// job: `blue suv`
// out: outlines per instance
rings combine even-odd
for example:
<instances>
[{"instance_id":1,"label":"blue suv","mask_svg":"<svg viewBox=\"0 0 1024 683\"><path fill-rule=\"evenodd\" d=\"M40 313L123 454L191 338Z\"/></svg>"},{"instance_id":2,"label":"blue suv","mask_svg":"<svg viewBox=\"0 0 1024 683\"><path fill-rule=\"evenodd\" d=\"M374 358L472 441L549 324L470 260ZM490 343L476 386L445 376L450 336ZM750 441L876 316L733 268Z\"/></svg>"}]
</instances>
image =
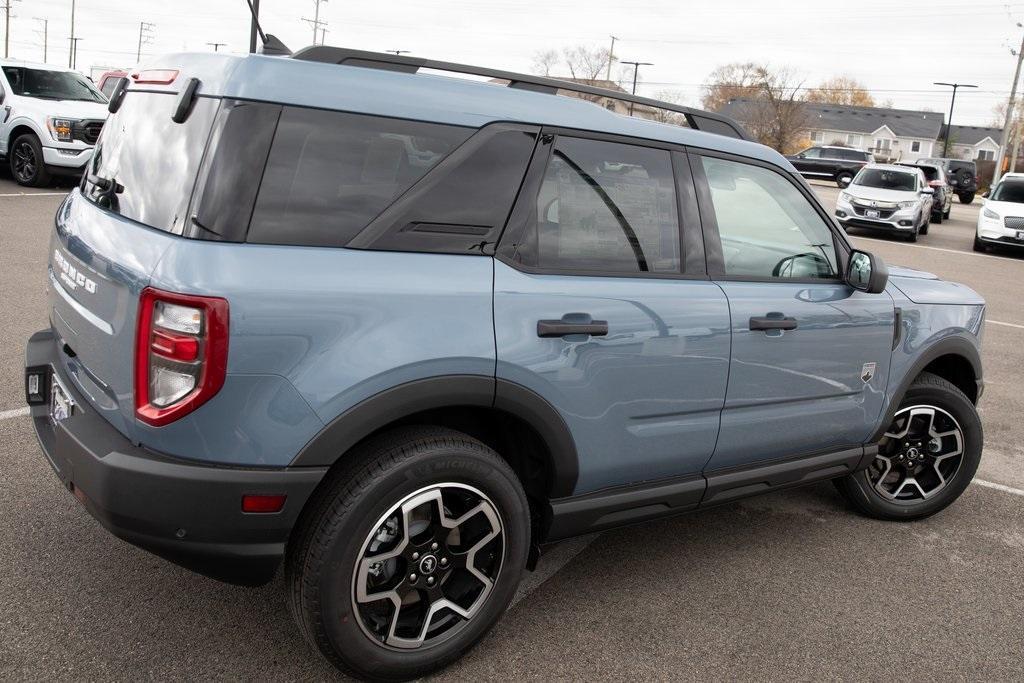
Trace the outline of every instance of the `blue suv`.
<instances>
[{"instance_id":1,"label":"blue suv","mask_svg":"<svg viewBox=\"0 0 1024 683\"><path fill-rule=\"evenodd\" d=\"M368 678L411 679L452 661L481 639L508 606L522 575L552 541L821 480L832 480L857 510L881 519L912 520L936 513L962 494L978 467L984 438L975 405L983 390L980 345L986 304L974 291L926 273L892 267L853 247L790 163L719 115L577 84L440 62L319 46L286 57L172 54L129 75L111 95L110 114L84 178L59 208L49 252L49 327L30 337L26 354L26 395L43 451L66 488L114 535L180 564L226 582L266 583L283 564L295 620L309 643L340 669ZM686 127L618 115L593 102L607 96L672 111ZM422 69L480 75L496 83L417 72Z\"/></svg>"}]
</instances>

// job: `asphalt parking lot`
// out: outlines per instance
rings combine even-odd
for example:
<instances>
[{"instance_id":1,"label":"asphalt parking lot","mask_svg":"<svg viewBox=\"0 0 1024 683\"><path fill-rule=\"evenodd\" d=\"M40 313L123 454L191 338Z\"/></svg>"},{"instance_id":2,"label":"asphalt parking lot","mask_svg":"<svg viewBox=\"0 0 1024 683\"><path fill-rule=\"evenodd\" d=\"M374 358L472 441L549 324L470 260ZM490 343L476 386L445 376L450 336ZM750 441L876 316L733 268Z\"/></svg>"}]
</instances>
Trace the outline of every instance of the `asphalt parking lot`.
<instances>
[{"instance_id":1,"label":"asphalt parking lot","mask_svg":"<svg viewBox=\"0 0 1024 683\"><path fill-rule=\"evenodd\" d=\"M1024 253L976 254L970 249L980 201L968 206L954 203L952 217L913 245L858 231L852 240L893 263L926 270L973 287L988 299L984 354L987 388L981 407L987 443L977 481L953 507L927 520L909 524L882 523L855 515L828 483L753 499L717 509L567 542L544 557L514 606L483 643L438 679L800 679L1021 680L1024 676L1024 402ZM259 590L225 586L175 567L108 535L59 484L39 450L22 405L22 354L26 337L46 324L44 295L47 248L54 213L67 187L24 192L0 173L0 550L0 678L18 680L305 680L337 677L301 640L288 614L281 580ZM833 207L837 189L815 185L826 206Z\"/></svg>"}]
</instances>

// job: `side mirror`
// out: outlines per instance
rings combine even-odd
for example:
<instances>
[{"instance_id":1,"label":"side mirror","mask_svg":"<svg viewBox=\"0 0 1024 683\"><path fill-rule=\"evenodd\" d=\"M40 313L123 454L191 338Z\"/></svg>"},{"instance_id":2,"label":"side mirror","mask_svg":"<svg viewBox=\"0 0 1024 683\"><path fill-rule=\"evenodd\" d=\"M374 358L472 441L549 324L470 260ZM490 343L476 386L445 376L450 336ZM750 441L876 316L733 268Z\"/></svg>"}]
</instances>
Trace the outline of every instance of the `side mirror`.
<instances>
[{"instance_id":1,"label":"side mirror","mask_svg":"<svg viewBox=\"0 0 1024 683\"><path fill-rule=\"evenodd\" d=\"M858 250L853 250L849 257L845 279L847 284L857 290L874 294L882 293L885 289L888 278L888 271L887 267L881 258L870 253Z\"/></svg>"},{"instance_id":2,"label":"side mirror","mask_svg":"<svg viewBox=\"0 0 1024 683\"><path fill-rule=\"evenodd\" d=\"M796 155L796 158L801 159L807 158L805 157L807 156L803 153L800 153Z\"/></svg>"}]
</instances>

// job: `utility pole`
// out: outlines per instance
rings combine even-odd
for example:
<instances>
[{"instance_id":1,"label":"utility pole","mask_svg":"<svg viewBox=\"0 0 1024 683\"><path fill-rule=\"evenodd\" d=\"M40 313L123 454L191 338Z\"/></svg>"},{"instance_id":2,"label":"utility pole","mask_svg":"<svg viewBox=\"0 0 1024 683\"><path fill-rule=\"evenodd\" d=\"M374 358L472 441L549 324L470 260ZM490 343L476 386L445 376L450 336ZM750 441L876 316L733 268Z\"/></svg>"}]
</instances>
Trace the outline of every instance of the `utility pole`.
<instances>
[{"instance_id":1,"label":"utility pole","mask_svg":"<svg viewBox=\"0 0 1024 683\"><path fill-rule=\"evenodd\" d=\"M10 22L12 9L11 5L12 1L20 1L18 0L2 0L2 4L0 8L5 14L5 30L4 53L5 59L9 56Z\"/></svg>"},{"instance_id":2,"label":"utility pole","mask_svg":"<svg viewBox=\"0 0 1024 683\"><path fill-rule=\"evenodd\" d=\"M943 150L943 158L948 157L952 127L953 114L955 103L956 93L958 88L977 88L978 85L941 82L933 82L934 85L946 86L952 88L952 95Z\"/></svg>"},{"instance_id":3,"label":"utility pole","mask_svg":"<svg viewBox=\"0 0 1024 683\"><path fill-rule=\"evenodd\" d=\"M653 65L653 63L634 61L623 61L620 63L634 65L634 72L632 88L632 94L635 95L636 91L638 76L638 68L642 65ZM633 102L630 102L629 111L629 115L632 116L634 106Z\"/></svg>"},{"instance_id":4,"label":"utility pole","mask_svg":"<svg viewBox=\"0 0 1024 683\"><path fill-rule=\"evenodd\" d=\"M256 53L257 49L257 38L258 36L257 21L259 10L259 0L249 0L252 9L252 13L250 31L250 38L249 53Z\"/></svg>"},{"instance_id":5,"label":"utility pole","mask_svg":"<svg viewBox=\"0 0 1024 683\"><path fill-rule=\"evenodd\" d=\"M326 35L329 31L329 30L325 28L321 28L320 33L320 44L325 46L326 42Z\"/></svg>"},{"instance_id":6,"label":"utility pole","mask_svg":"<svg viewBox=\"0 0 1024 683\"><path fill-rule=\"evenodd\" d=\"M42 22L43 26L43 63L47 63L48 55L48 19L35 17L33 18L37 21Z\"/></svg>"},{"instance_id":7,"label":"utility pole","mask_svg":"<svg viewBox=\"0 0 1024 683\"><path fill-rule=\"evenodd\" d=\"M321 25L326 26L328 22L319 20L320 12L320 5L327 2L327 0L313 0L315 5L314 19L302 18L301 20L310 24L313 28L313 45L317 45L318 36L320 31Z\"/></svg>"},{"instance_id":8,"label":"utility pole","mask_svg":"<svg viewBox=\"0 0 1024 683\"><path fill-rule=\"evenodd\" d=\"M221 42L207 42L206 44L213 47L215 52L218 52L220 46L225 46L228 44Z\"/></svg>"},{"instance_id":9,"label":"utility pole","mask_svg":"<svg viewBox=\"0 0 1024 683\"><path fill-rule=\"evenodd\" d=\"M153 35L152 31L156 24L145 22L140 22L139 31L136 63L141 62L141 49L144 44L149 44L152 40Z\"/></svg>"},{"instance_id":10,"label":"utility pole","mask_svg":"<svg viewBox=\"0 0 1024 683\"><path fill-rule=\"evenodd\" d=\"M615 44L618 39L615 35L611 35L611 45L609 55L607 70L606 80L611 81L611 73L613 64L615 60L614 51Z\"/></svg>"},{"instance_id":11,"label":"utility pole","mask_svg":"<svg viewBox=\"0 0 1024 683\"><path fill-rule=\"evenodd\" d=\"M76 37L71 39L72 43L71 49L70 68L76 68L77 60L77 43L84 38Z\"/></svg>"},{"instance_id":12,"label":"utility pole","mask_svg":"<svg viewBox=\"0 0 1024 683\"><path fill-rule=\"evenodd\" d=\"M71 0L71 24L69 44L69 68L73 68L75 48L76 44L75 31L75 8L76 0Z\"/></svg>"},{"instance_id":13,"label":"utility pole","mask_svg":"<svg viewBox=\"0 0 1024 683\"><path fill-rule=\"evenodd\" d=\"M1016 94L1024 55L1024 38L1022 38L1021 48L1016 51L1017 62L1006 113L1002 134L991 185L993 189L998 182L1001 175L1003 161L1007 146L1011 125L1014 119ZM1018 22L1017 26L1021 28L1022 24ZM1010 171L1015 170L1011 165Z\"/></svg>"}]
</instances>

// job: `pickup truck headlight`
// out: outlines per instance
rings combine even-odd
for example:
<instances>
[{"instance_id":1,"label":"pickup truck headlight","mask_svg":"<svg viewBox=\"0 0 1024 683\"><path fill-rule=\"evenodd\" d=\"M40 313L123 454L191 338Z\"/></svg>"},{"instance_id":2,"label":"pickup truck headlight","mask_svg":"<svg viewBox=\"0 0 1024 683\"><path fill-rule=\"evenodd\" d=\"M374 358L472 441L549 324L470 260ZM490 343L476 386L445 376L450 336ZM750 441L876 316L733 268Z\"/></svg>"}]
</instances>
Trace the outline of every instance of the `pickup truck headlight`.
<instances>
[{"instance_id":1,"label":"pickup truck headlight","mask_svg":"<svg viewBox=\"0 0 1024 683\"><path fill-rule=\"evenodd\" d=\"M56 140L62 142L71 142L73 139L72 129L77 120L74 119L47 117L47 125L51 135Z\"/></svg>"},{"instance_id":2,"label":"pickup truck headlight","mask_svg":"<svg viewBox=\"0 0 1024 683\"><path fill-rule=\"evenodd\" d=\"M999 215L995 212L987 208L982 210L982 214L985 218L997 220L999 219Z\"/></svg>"},{"instance_id":3,"label":"pickup truck headlight","mask_svg":"<svg viewBox=\"0 0 1024 683\"><path fill-rule=\"evenodd\" d=\"M915 199L911 201L898 202L898 208L902 210L903 209L908 209L916 207L918 203Z\"/></svg>"}]
</instances>

